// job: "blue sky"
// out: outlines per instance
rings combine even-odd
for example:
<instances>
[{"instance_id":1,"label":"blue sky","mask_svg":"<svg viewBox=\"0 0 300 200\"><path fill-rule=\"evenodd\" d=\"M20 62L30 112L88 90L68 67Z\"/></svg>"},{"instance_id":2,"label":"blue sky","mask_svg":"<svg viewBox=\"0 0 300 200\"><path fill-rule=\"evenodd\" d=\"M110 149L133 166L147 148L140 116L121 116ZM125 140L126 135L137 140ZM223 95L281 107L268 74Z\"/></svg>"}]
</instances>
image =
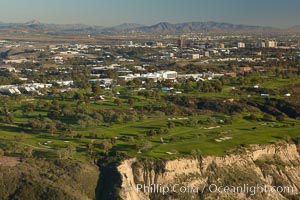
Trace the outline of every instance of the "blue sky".
<instances>
[{"instance_id":1,"label":"blue sky","mask_svg":"<svg viewBox=\"0 0 300 200\"><path fill-rule=\"evenodd\" d=\"M161 22L169 22L174 23L178 22L199 21L207 21L228 22L242 24L265 25L280 27L287 27L295 25L300 25L300 0L5 0L0 0L0 21L7 22L24 22L36 19L42 22L49 23L79 23L108 26L115 25L127 22L139 23L149 25Z\"/></svg>"}]
</instances>

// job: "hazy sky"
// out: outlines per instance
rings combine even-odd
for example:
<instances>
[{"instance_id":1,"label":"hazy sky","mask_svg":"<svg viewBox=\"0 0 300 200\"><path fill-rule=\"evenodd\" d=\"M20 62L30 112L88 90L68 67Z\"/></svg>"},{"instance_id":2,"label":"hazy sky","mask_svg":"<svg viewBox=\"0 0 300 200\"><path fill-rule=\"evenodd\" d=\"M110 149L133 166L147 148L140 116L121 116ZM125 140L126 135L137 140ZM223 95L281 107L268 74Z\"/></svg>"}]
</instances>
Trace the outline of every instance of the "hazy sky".
<instances>
[{"instance_id":1,"label":"hazy sky","mask_svg":"<svg viewBox=\"0 0 300 200\"><path fill-rule=\"evenodd\" d=\"M287 27L295 25L300 25L300 0L0 0L0 21L7 22L24 22L36 19L42 22L49 23L83 23L93 25L111 26L127 22L139 23L149 25L161 22L169 22L208 21L226 22L259 25L266 25L280 27Z\"/></svg>"}]
</instances>

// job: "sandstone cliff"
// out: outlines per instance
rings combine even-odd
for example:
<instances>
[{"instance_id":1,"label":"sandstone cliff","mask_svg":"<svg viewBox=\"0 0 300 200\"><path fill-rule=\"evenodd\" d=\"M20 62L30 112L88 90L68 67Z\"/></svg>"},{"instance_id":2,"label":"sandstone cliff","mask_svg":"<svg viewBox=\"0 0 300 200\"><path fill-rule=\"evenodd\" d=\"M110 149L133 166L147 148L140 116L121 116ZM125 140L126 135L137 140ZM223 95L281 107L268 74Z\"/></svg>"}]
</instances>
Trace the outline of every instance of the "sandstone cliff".
<instances>
[{"instance_id":1,"label":"sandstone cliff","mask_svg":"<svg viewBox=\"0 0 300 200\"><path fill-rule=\"evenodd\" d=\"M221 157L213 156L198 156L191 158L182 158L175 160L168 161L158 160L145 160L129 159L122 162L118 169L122 178L122 186L120 192L121 198L125 200L171 199L258 199L256 200L265 199L275 200L288 199L300 199L300 164L299 145L280 142L280 143L269 145L253 145L246 148L240 148ZM142 192L137 189L137 184L144 185L158 184L158 185L171 187L175 184L180 184L176 188L186 185L192 186L200 191L194 192L176 193L172 191L163 195L162 192L150 193ZM259 192L251 193L250 191L246 192L211 192L208 187L213 184L219 186L264 186L269 188L268 192ZM271 191L271 187L276 189ZM288 189L283 187L289 187Z\"/></svg>"}]
</instances>

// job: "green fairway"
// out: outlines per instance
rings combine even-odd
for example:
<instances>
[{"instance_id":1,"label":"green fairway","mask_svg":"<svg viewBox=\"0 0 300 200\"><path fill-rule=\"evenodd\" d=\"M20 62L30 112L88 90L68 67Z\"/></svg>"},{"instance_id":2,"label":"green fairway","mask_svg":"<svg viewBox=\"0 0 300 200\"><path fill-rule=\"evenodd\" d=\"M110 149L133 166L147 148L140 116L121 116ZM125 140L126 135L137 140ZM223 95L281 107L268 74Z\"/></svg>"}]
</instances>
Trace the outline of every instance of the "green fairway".
<instances>
[{"instance_id":1,"label":"green fairway","mask_svg":"<svg viewBox=\"0 0 300 200\"><path fill-rule=\"evenodd\" d=\"M185 91L181 88L182 93L164 92L159 90L137 91L130 89L125 86L118 87L118 95L111 92L105 92L104 99L100 100L95 99L89 91L79 90L80 98L70 94L47 96L24 96L17 100L12 97L6 97L2 99L0 131L0 141L1 147L20 154L29 147L34 149L34 154L43 157L54 157L61 154L61 151L68 151L69 155L76 159L85 160L94 155L114 155L122 152L131 156L140 157L170 158L188 156L197 151L204 155L222 155L227 151L242 146L253 144L264 144L273 143L283 139L287 140L291 138L299 137L299 130L300 122L296 119L299 114L297 110L297 101L281 102L271 100L267 106L261 106L266 102L264 97L260 97L259 93L248 96L247 92L243 90L238 91L240 86L236 83L224 84L221 91L217 92L210 86L211 91L199 92L201 88L196 87L190 91ZM259 86L262 88L275 89L299 83L299 79L291 79L277 78L271 76ZM286 100L283 96L278 94L273 97L282 100ZM5 124L11 114L14 117ZM193 82L192 87L197 85Z\"/></svg>"},{"instance_id":2,"label":"green fairway","mask_svg":"<svg viewBox=\"0 0 300 200\"><path fill-rule=\"evenodd\" d=\"M144 121L136 122L130 122L123 124L117 124L107 127L101 126L85 130L77 130L84 136L81 138L75 138L53 135L47 133L31 134L21 131L17 126L8 126L2 125L0 133L2 141L13 140L17 137L23 137L21 144L29 145L38 151L54 153L58 150L71 146L75 147L73 157L80 159L85 159L87 147L88 143L92 140L96 145L115 136L117 139L114 150L121 152L125 152L133 156L142 157L160 157L169 158L190 155L192 150L200 150L203 155L222 155L226 151L237 147L241 145L256 144L262 144L273 143L281 139L299 136L299 123L295 120L290 119L284 122L253 122L235 117L232 124L216 125L202 124L195 127L191 126L184 126L180 123L192 119L186 116L167 116L158 118L152 117ZM174 119L175 127L171 128L169 133L152 136L146 136L145 131L165 127L170 119ZM135 145L147 140L152 143L152 147L139 153L135 150ZM91 132L97 135L97 139L88 137ZM211 116L199 116L198 119L204 119ZM293 126L283 126L286 124L293 124ZM163 137L164 143L160 142Z\"/></svg>"}]
</instances>

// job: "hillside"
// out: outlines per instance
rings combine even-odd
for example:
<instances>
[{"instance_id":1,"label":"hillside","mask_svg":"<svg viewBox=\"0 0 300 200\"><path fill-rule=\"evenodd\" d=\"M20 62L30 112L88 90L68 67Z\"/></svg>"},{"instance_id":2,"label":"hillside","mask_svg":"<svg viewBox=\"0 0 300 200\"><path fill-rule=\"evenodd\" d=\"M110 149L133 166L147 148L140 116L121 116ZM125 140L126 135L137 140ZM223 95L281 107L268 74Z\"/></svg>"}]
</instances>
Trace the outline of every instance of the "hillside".
<instances>
[{"instance_id":1,"label":"hillside","mask_svg":"<svg viewBox=\"0 0 300 200\"><path fill-rule=\"evenodd\" d=\"M96 197L95 191L97 187L99 172L98 167L87 163L82 163L78 161L68 160L58 160L54 161L41 159L27 159L18 163L14 162L7 163L8 157L0 157L0 199L28 199L32 200L47 199L63 200L67 199L80 200L95 199Z\"/></svg>"}]
</instances>

